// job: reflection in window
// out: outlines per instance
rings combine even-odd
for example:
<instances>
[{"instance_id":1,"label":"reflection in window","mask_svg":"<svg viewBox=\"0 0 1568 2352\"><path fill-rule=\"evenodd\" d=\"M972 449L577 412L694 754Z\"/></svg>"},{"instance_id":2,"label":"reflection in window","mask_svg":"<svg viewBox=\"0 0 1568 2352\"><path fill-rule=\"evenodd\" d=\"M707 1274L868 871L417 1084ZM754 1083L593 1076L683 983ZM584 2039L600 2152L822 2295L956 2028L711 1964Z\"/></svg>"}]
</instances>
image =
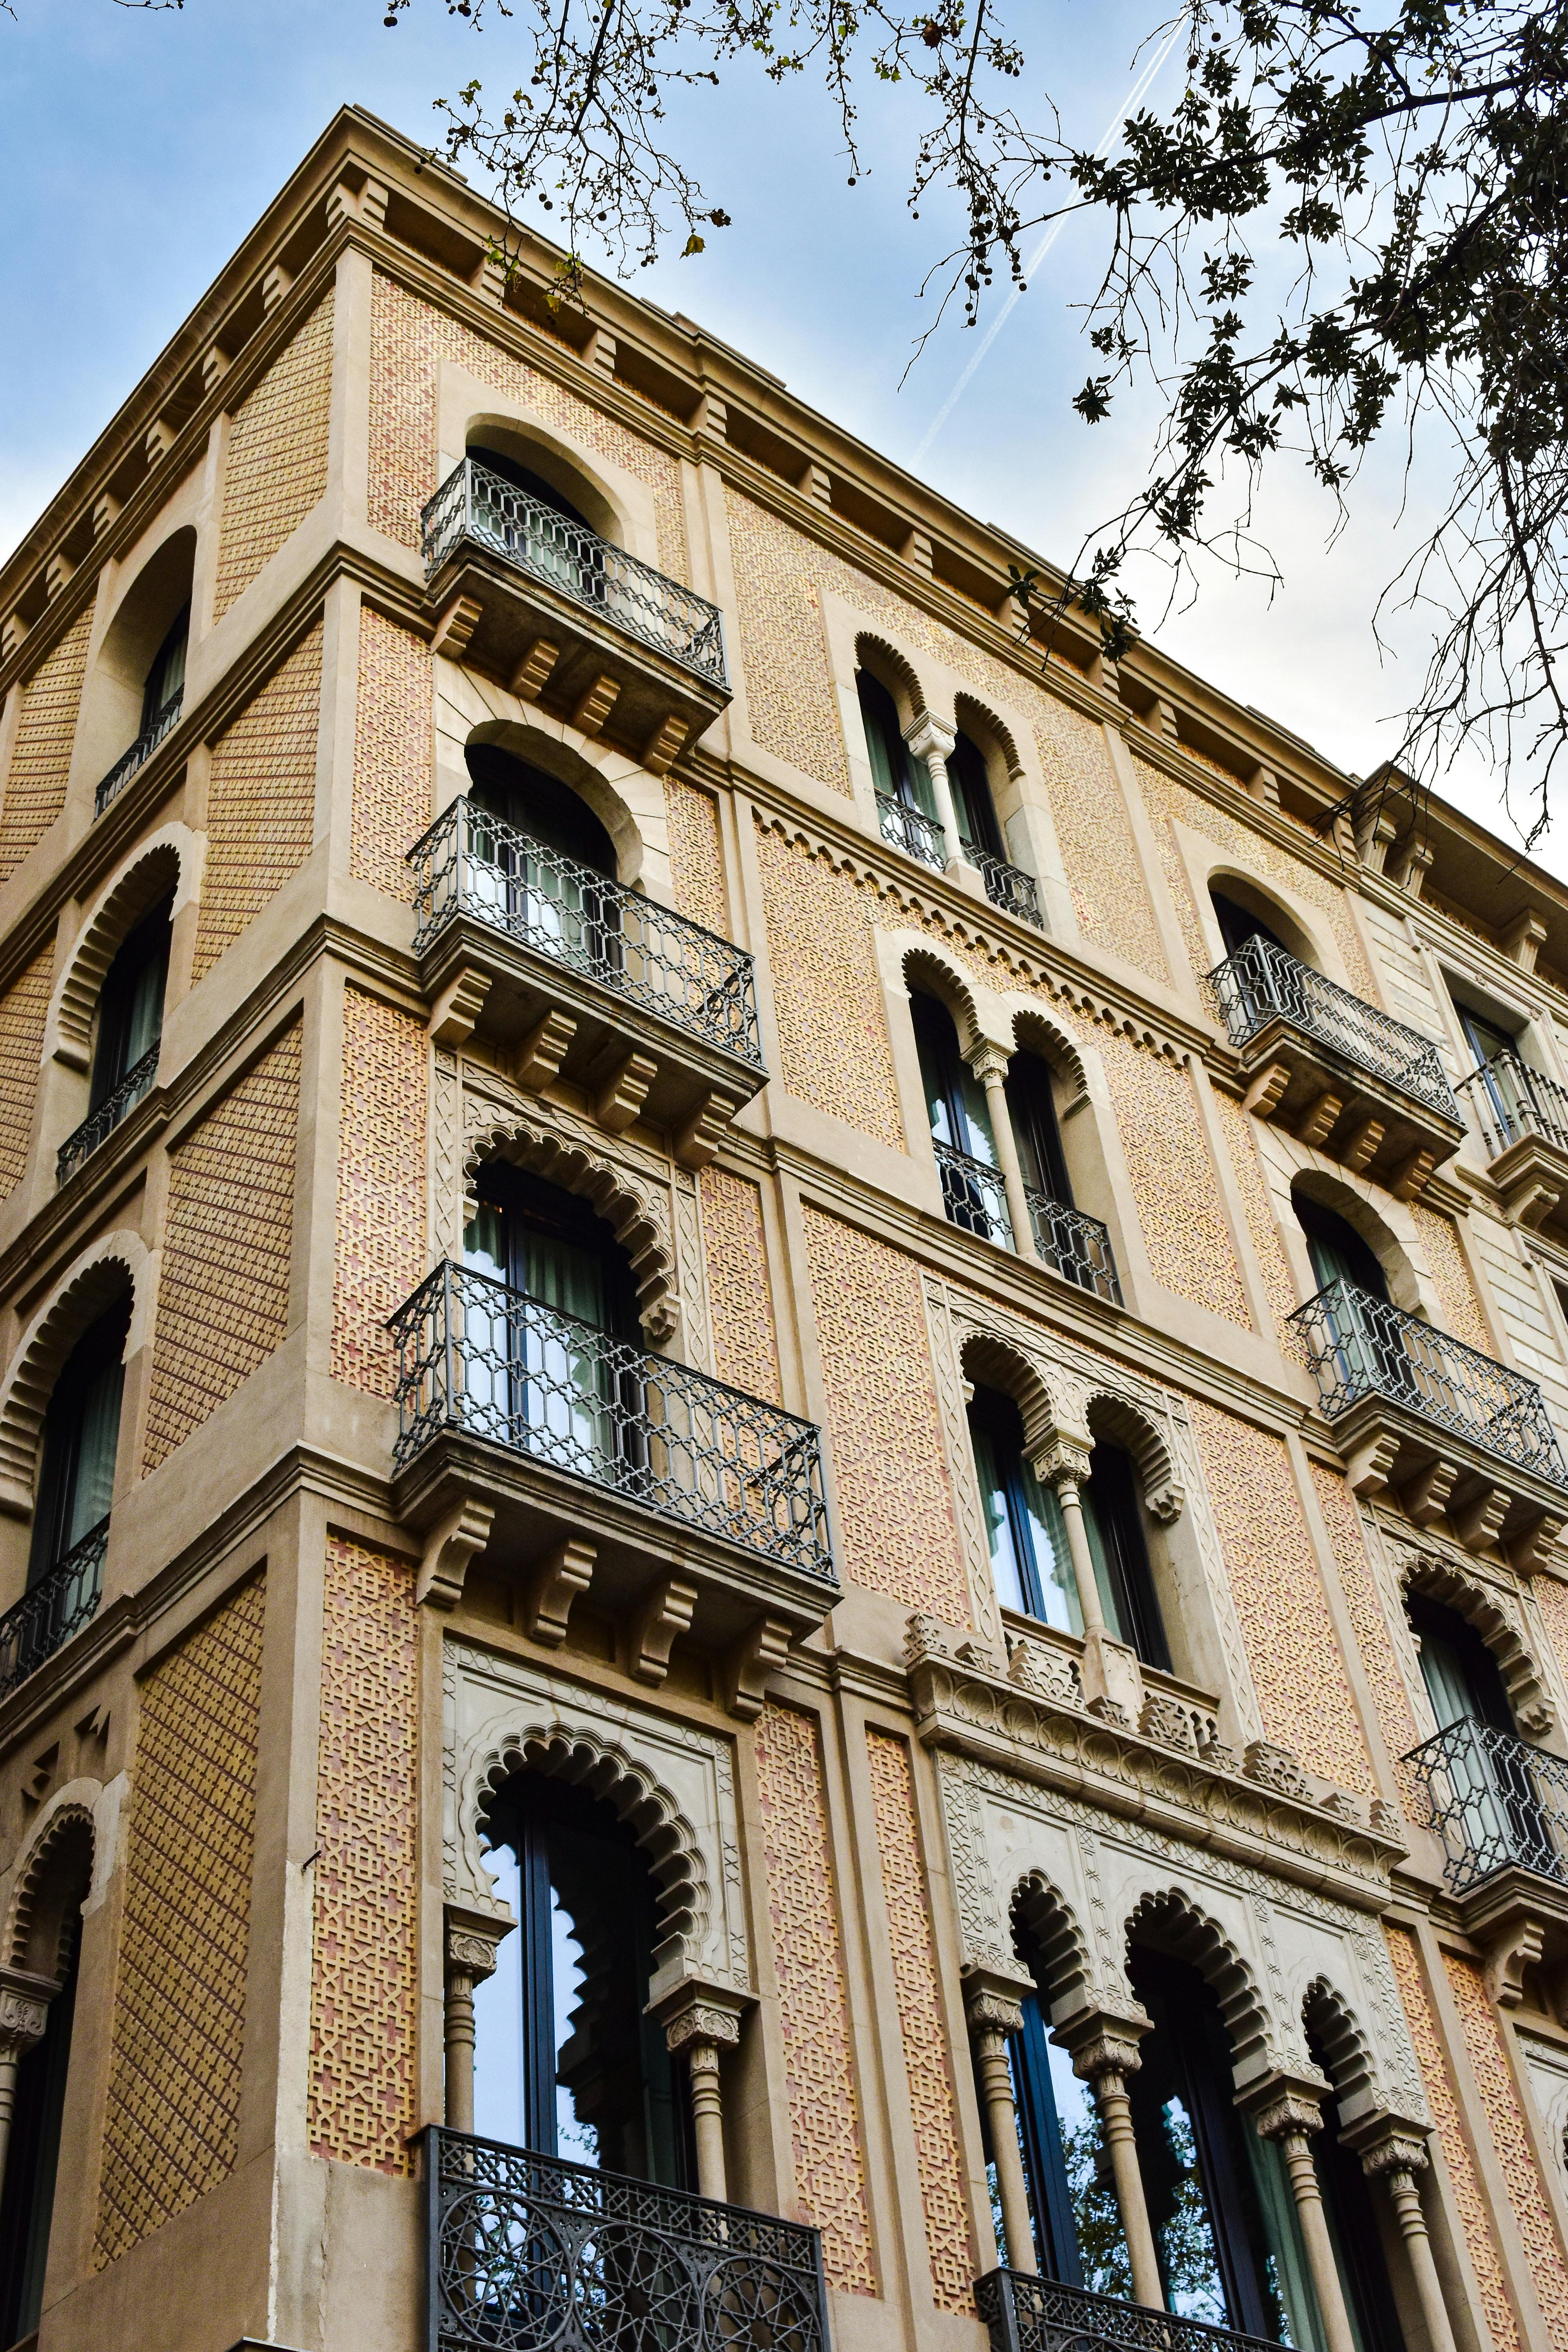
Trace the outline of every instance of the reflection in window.
<instances>
[{"instance_id":1,"label":"reflection in window","mask_svg":"<svg viewBox=\"0 0 1568 2352\"><path fill-rule=\"evenodd\" d=\"M1385 1302L1389 1296L1386 1278L1381 1263L1366 1241L1345 1218L1299 1191L1292 1192L1292 1208L1306 1242L1320 1289L1343 1279Z\"/></svg>"},{"instance_id":2,"label":"reflection in window","mask_svg":"<svg viewBox=\"0 0 1568 2352\"><path fill-rule=\"evenodd\" d=\"M1238 901L1217 889L1210 888L1210 899L1225 946L1227 958L1236 954L1253 938L1262 938L1289 953L1292 952L1279 935L1268 922Z\"/></svg>"},{"instance_id":3,"label":"reflection in window","mask_svg":"<svg viewBox=\"0 0 1568 2352\"><path fill-rule=\"evenodd\" d=\"M1342 2116L1336 2104L1325 2105L1323 2129L1313 2136L1310 2144L1320 2193L1356 2352L1406 2352L1366 2177L1358 2156L1341 2141ZM1327 2079L1333 2079L1325 2045L1309 2022L1308 2047L1312 2063Z\"/></svg>"},{"instance_id":4,"label":"reflection in window","mask_svg":"<svg viewBox=\"0 0 1568 2352\"><path fill-rule=\"evenodd\" d=\"M976 851L1001 859L1005 856L991 792L987 764L984 754L973 739L960 731L947 766L962 846L972 854Z\"/></svg>"},{"instance_id":5,"label":"reflection in window","mask_svg":"<svg viewBox=\"0 0 1568 2352\"><path fill-rule=\"evenodd\" d=\"M933 1138L993 1168L998 1163L984 1087L963 1056L953 1019L945 1003L923 991L911 992L910 1004L924 1093Z\"/></svg>"}]
</instances>

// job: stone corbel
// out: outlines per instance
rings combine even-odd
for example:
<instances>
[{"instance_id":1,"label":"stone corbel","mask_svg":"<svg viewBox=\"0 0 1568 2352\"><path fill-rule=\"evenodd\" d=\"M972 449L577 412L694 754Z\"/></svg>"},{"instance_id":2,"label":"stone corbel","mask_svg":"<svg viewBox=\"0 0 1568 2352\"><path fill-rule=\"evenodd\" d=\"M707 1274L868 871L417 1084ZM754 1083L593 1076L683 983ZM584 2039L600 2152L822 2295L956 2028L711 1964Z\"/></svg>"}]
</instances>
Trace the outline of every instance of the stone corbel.
<instances>
[{"instance_id":1,"label":"stone corbel","mask_svg":"<svg viewBox=\"0 0 1568 2352\"><path fill-rule=\"evenodd\" d=\"M1409 1154L1391 1178L1390 1189L1395 1197L1402 1201L1415 1200L1422 1192L1436 1165L1436 1152L1429 1149L1418 1147Z\"/></svg>"},{"instance_id":2,"label":"stone corbel","mask_svg":"<svg viewBox=\"0 0 1568 2352\"><path fill-rule=\"evenodd\" d=\"M1402 1489L1401 1501L1407 1515L1417 1527L1426 1527L1446 1514L1453 1488L1459 1475L1460 1465L1439 1456L1429 1462L1408 1481Z\"/></svg>"},{"instance_id":3,"label":"stone corbel","mask_svg":"<svg viewBox=\"0 0 1568 2352\"><path fill-rule=\"evenodd\" d=\"M1267 1065L1252 1080L1243 1098L1242 1108L1266 1120L1270 1118L1288 1090L1291 1075L1289 1066L1281 1062L1274 1062Z\"/></svg>"},{"instance_id":4,"label":"stone corbel","mask_svg":"<svg viewBox=\"0 0 1568 2352\"><path fill-rule=\"evenodd\" d=\"M1297 1121L1294 1130L1297 1139L1309 1148L1316 1148L1325 1141L1343 1109L1343 1097L1329 1088L1316 1097Z\"/></svg>"},{"instance_id":5,"label":"stone corbel","mask_svg":"<svg viewBox=\"0 0 1568 2352\"><path fill-rule=\"evenodd\" d=\"M658 1581L631 1618L627 1634L627 1669L637 1679L656 1686L668 1675L670 1653L675 1638L690 1628L699 1589L686 1579L672 1575Z\"/></svg>"},{"instance_id":6,"label":"stone corbel","mask_svg":"<svg viewBox=\"0 0 1568 2352\"><path fill-rule=\"evenodd\" d=\"M554 1007L542 1016L509 1057L509 1076L521 1089L538 1093L554 1080L579 1025L574 1017Z\"/></svg>"},{"instance_id":7,"label":"stone corbel","mask_svg":"<svg viewBox=\"0 0 1568 2352\"><path fill-rule=\"evenodd\" d=\"M1509 1559L1516 1572L1524 1577L1533 1577L1556 1564L1557 1545L1564 1525L1564 1518L1543 1512L1533 1524L1511 1540L1509 1546Z\"/></svg>"},{"instance_id":8,"label":"stone corbel","mask_svg":"<svg viewBox=\"0 0 1568 2352\"><path fill-rule=\"evenodd\" d=\"M1482 1484L1460 1505L1449 1505L1449 1521L1461 1544L1471 1553L1480 1554L1495 1547L1512 1499L1507 1489Z\"/></svg>"},{"instance_id":9,"label":"stone corbel","mask_svg":"<svg viewBox=\"0 0 1568 2352\"><path fill-rule=\"evenodd\" d=\"M491 987L491 975L464 966L441 991L433 1006L429 1025L431 1038L435 1044L455 1048L465 1045L471 1035Z\"/></svg>"},{"instance_id":10,"label":"stone corbel","mask_svg":"<svg viewBox=\"0 0 1568 2352\"><path fill-rule=\"evenodd\" d=\"M651 1056L634 1051L627 1054L598 1092L594 1105L597 1122L610 1133L618 1133L632 1125L641 1110L658 1067Z\"/></svg>"},{"instance_id":11,"label":"stone corbel","mask_svg":"<svg viewBox=\"0 0 1568 2352\"><path fill-rule=\"evenodd\" d=\"M538 700L559 657L560 645L540 635L531 641L525 655L513 672L510 681L510 691L521 700L531 703Z\"/></svg>"},{"instance_id":12,"label":"stone corbel","mask_svg":"<svg viewBox=\"0 0 1568 2352\"><path fill-rule=\"evenodd\" d=\"M642 764L650 772L661 778L668 772L687 740L689 723L681 713L673 713L667 716L648 738L643 751Z\"/></svg>"},{"instance_id":13,"label":"stone corbel","mask_svg":"<svg viewBox=\"0 0 1568 2352\"><path fill-rule=\"evenodd\" d=\"M1540 1966L1546 1940L1544 1922L1522 1912L1512 1915L1491 1937L1485 1970L1486 1988L1499 2008L1518 2008L1524 1998L1526 1969Z\"/></svg>"},{"instance_id":14,"label":"stone corbel","mask_svg":"<svg viewBox=\"0 0 1568 2352\"><path fill-rule=\"evenodd\" d=\"M727 1649L721 1662L719 1678L721 1696L729 1712L742 1721L754 1721L760 1714L765 1699L768 1676L785 1664L791 1641L790 1626L762 1616Z\"/></svg>"},{"instance_id":15,"label":"stone corbel","mask_svg":"<svg viewBox=\"0 0 1568 2352\"><path fill-rule=\"evenodd\" d=\"M1399 1450L1399 1437L1387 1432L1380 1432L1369 1436L1347 1455L1346 1476L1351 1489L1358 1497L1366 1498L1386 1492L1389 1475Z\"/></svg>"},{"instance_id":16,"label":"stone corbel","mask_svg":"<svg viewBox=\"0 0 1568 2352\"><path fill-rule=\"evenodd\" d=\"M416 1584L416 1602L445 1610L456 1608L461 1601L467 1568L488 1542L496 1507L471 1495L458 1501L426 1533Z\"/></svg>"},{"instance_id":17,"label":"stone corbel","mask_svg":"<svg viewBox=\"0 0 1568 2352\"><path fill-rule=\"evenodd\" d=\"M572 712L572 724L585 735L597 736L603 730L621 690L621 680L607 673L595 677L579 698Z\"/></svg>"},{"instance_id":18,"label":"stone corbel","mask_svg":"<svg viewBox=\"0 0 1568 2352\"><path fill-rule=\"evenodd\" d=\"M556 1648L564 1642L571 1608L576 1598L589 1589L596 1557L595 1547L570 1537L552 1551L531 1574L522 1613L523 1629L531 1640Z\"/></svg>"},{"instance_id":19,"label":"stone corbel","mask_svg":"<svg viewBox=\"0 0 1568 2352\"><path fill-rule=\"evenodd\" d=\"M482 616L482 607L476 599L459 593L447 604L437 623L432 640L432 651L457 663L464 658L475 629Z\"/></svg>"},{"instance_id":20,"label":"stone corbel","mask_svg":"<svg viewBox=\"0 0 1568 2352\"><path fill-rule=\"evenodd\" d=\"M1348 1140L1342 1157L1342 1164L1352 1173L1363 1173L1375 1158L1384 1139L1386 1129L1384 1120L1373 1117L1365 1117L1358 1122Z\"/></svg>"},{"instance_id":21,"label":"stone corbel","mask_svg":"<svg viewBox=\"0 0 1568 2352\"><path fill-rule=\"evenodd\" d=\"M697 1171L711 1162L738 1108L734 1098L713 1090L677 1133L674 1144L674 1155L681 1164Z\"/></svg>"}]
</instances>

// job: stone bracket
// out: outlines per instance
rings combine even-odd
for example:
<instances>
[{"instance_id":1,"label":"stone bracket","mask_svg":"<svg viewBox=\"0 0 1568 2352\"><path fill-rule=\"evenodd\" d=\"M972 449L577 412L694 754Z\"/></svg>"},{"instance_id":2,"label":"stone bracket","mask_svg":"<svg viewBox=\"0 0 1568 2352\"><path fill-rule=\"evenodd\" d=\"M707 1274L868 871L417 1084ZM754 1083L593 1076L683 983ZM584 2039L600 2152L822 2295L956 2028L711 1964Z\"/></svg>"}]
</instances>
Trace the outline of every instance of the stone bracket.
<instances>
[{"instance_id":1,"label":"stone bracket","mask_svg":"<svg viewBox=\"0 0 1568 2352\"><path fill-rule=\"evenodd\" d=\"M596 1547L570 1537L554 1549L535 1570L530 1582L522 1612L523 1629L531 1638L547 1646L559 1647L565 1639L570 1612L575 1599L589 1589L596 1557Z\"/></svg>"},{"instance_id":2,"label":"stone bracket","mask_svg":"<svg viewBox=\"0 0 1568 2352\"><path fill-rule=\"evenodd\" d=\"M555 1078L578 1027L575 1018L553 1007L535 1024L510 1057L510 1074L514 1083L526 1091L540 1092Z\"/></svg>"},{"instance_id":3,"label":"stone bracket","mask_svg":"<svg viewBox=\"0 0 1568 2352\"><path fill-rule=\"evenodd\" d=\"M721 1696L729 1712L742 1721L753 1721L760 1714L765 1698L768 1675L784 1664L791 1642L791 1631L787 1624L763 1616L731 1644L721 1662L719 1680Z\"/></svg>"},{"instance_id":4,"label":"stone bracket","mask_svg":"<svg viewBox=\"0 0 1568 2352\"><path fill-rule=\"evenodd\" d=\"M454 1505L426 1533L416 1583L416 1602L447 1610L454 1609L461 1600L468 1565L487 1545L495 1513L494 1504L468 1495Z\"/></svg>"},{"instance_id":5,"label":"stone bracket","mask_svg":"<svg viewBox=\"0 0 1568 2352\"><path fill-rule=\"evenodd\" d=\"M432 639L432 651L456 662L461 661L483 614L483 608L476 599L459 593L450 601L437 619Z\"/></svg>"},{"instance_id":6,"label":"stone bracket","mask_svg":"<svg viewBox=\"0 0 1568 2352\"><path fill-rule=\"evenodd\" d=\"M646 1101L650 1086L658 1073L658 1064L648 1055L634 1051L627 1054L598 1092L595 1103L595 1113L599 1124L611 1133L621 1132L634 1122Z\"/></svg>"},{"instance_id":7,"label":"stone bracket","mask_svg":"<svg viewBox=\"0 0 1568 2352\"><path fill-rule=\"evenodd\" d=\"M435 1001L430 1020L430 1034L434 1043L454 1048L464 1045L472 1034L491 987L491 975L470 967L464 967L447 982Z\"/></svg>"},{"instance_id":8,"label":"stone bracket","mask_svg":"<svg viewBox=\"0 0 1568 2352\"><path fill-rule=\"evenodd\" d=\"M514 669L510 682L510 690L519 699L531 702L538 700L559 657L560 646L542 636L533 639L522 659Z\"/></svg>"},{"instance_id":9,"label":"stone bracket","mask_svg":"<svg viewBox=\"0 0 1568 2352\"><path fill-rule=\"evenodd\" d=\"M632 1616L627 1631L627 1666L634 1677L655 1686L662 1683L668 1675L670 1654L675 1637L689 1630L698 1597L698 1587L684 1578L670 1576L657 1582Z\"/></svg>"},{"instance_id":10,"label":"stone bracket","mask_svg":"<svg viewBox=\"0 0 1568 2352\"><path fill-rule=\"evenodd\" d=\"M642 764L651 773L662 777L668 773L687 739L689 731L689 720L679 712L668 715L649 737L643 751Z\"/></svg>"},{"instance_id":11,"label":"stone bracket","mask_svg":"<svg viewBox=\"0 0 1568 2352\"><path fill-rule=\"evenodd\" d=\"M682 1165L698 1171L714 1159L724 1132L733 1119L738 1107L733 1098L714 1090L679 1130L674 1141L674 1155Z\"/></svg>"},{"instance_id":12,"label":"stone bracket","mask_svg":"<svg viewBox=\"0 0 1568 2352\"><path fill-rule=\"evenodd\" d=\"M585 735L595 736L601 732L620 693L622 681L616 677L607 673L597 676L578 700L572 713L572 724Z\"/></svg>"}]
</instances>

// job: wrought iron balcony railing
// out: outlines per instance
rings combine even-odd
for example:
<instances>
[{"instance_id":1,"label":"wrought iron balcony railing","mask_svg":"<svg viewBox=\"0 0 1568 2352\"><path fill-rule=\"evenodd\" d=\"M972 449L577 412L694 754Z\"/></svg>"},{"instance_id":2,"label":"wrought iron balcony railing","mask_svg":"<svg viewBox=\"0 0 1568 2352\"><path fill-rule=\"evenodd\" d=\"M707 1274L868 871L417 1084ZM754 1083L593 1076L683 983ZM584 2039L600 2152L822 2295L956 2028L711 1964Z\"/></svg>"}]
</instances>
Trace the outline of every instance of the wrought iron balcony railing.
<instances>
[{"instance_id":1,"label":"wrought iron balcony railing","mask_svg":"<svg viewBox=\"0 0 1568 2352\"><path fill-rule=\"evenodd\" d=\"M431 2126L423 2134L428 2256L428 2352L829 2352L819 2232L813 2228L520 2148Z\"/></svg>"},{"instance_id":2,"label":"wrought iron balcony railing","mask_svg":"<svg viewBox=\"0 0 1568 2352\"><path fill-rule=\"evenodd\" d=\"M155 1044L127 1073L120 1084L74 1131L60 1147L57 1156L57 1185L62 1186L146 1096L155 1081L160 1057L160 1045Z\"/></svg>"},{"instance_id":3,"label":"wrought iron balcony railing","mask_svg":"<svg viewBox=\"0 0 1568 2352\"><path fill-rule=\"evenodd\" d=\"M1484 1449L1497 1457L1568 1489L1568 1471L1537 1383L1387 1302L1342 1279L1326 1286L1289 1318L1301 1333L1309 1367L1316 1377L1322 1411L1332 1421L1364 1397L1377 1395Z\"/></svg>"},{"instance_id":4,"label":"wrought iron balcony railing","mask_svg":"<svg viewBox=\"0 0 1568 2352\"><path fill-rule=\"evenodd\" d=\"M975 2281L976 2309L988 2330L991 2352L1278 2352L1269 2340L1012 2270L997 2269Z\"/></svg>"},{"instance_id":5,"label":"wrought iron balcony railing","mask_svg":"<svg viewBox=\"0 0 1568 2352\"><path fill-rule=\"evenodd\" d=\"M1008 1248L1015 1246L1002 1171L935 1138L933 1147L941 1177L944 1208L948 1220L963 1230Z\"/></svg>"},{"instance_id":6,"label":"wrought iron balcony railing","mask_svg":"<svg viewBox=\"0 0 1568 2352\"><path fill-rule=\"evenodd\" d=\"M426 577L430 578L464 539L495 553L595 616L600 616L722 691L728 692L721 617L716 606L471 458L462 461L422 510L422 541Z\"/></svg>"},{"instance_id":7,"label":"wrought iron balcony railing","mask_svg":"<svg viewBox=\"0 0 1568 2352\"><path fill-rule=\"evenodd\" d=\"M183 687L168 699L142 733L96 787L94 817L101 815L129 781L172 730L182 714Z\"/></svg>"},{"instance_id":8,"label":"wrought iron balcony railing","mask_svg":"<svg viewBox=\"0 0 1568 2352\"><path fill-rule=\"evenodd\" d=\"M1504 1868L1515 1867L1568 1885L1568 1759L1527 1745L1517 1734L1470 1718L1447 1727L1407 1757L1422 1783L1428 1804L1428 1825L1436 1832L1446 1849L1445 1875L1453 1893L1462 1895Z\"/></svg>"},{"instance_id":9,"label":"wrought iron balcony railing","mask_svg":"<svg viewBox=\"0 0 1568 2352\"><path fill-rule=\"evenodd\" d=\"M1232 1045L1239 1049L1272 1021L1279 1018L1432 1111L1458 1124L1459 1111L1436 1043L1374 1008L1296 959L1272 940L1256 934L1236 953L1208 974L1205 983L1222 1018Z\"/></svg>"},{"instance_id":10,"label":"wrought iron balcony railing","mask_svg":"<svg viewBox=\"0 0 1568 2352\"><path fill-rule=\"evenodd\" d=\"M18 1686L91 1618L99 1603L110 1521L107 1516L0 1618L0 1697Z\"/></svg>"},{"instance_id":11,"label":"wrought iron balcony railing","mask_svg":"<svg viewBox=\"0 0 1568 2352\"><path fill-rule=\"evenodd\" d=\"M1568 1089L1542 1072L1523 1063L1516 1054L1504 1050L1462 1082L1458 1090L1474 1111L1491 1158L1496 1158L1529 1136L1537 1136L1568 1152Z\"/></svg>"},{"instance_id":12,"label":"wrought iron balcony railing","mask_svg":"<svg viewBox=\"0 0 1568 2352\"><path fill-rule=\"evenodd\" d=\"M484 1274L445 1262L388 1321L396 1346L399 1427L395 1460L399 1470L445 1430L459 1429L607 1489L656 1512L834 1582L818 1431L815 1425L677 1362L651 1354Z\"/></svg>"},{"instance_id":13,"label":"wrought iron balcony railing","mask_svg":"<svg viewBox=\"0 0 1568 2352\"><path fill-rule=\"evenodd\" d=\"M673 911L545 845L460 796L407 853L415 877L416 953L423 953L447 923L463 914L760 1068L763 1066L751 954Z\"/></svg>"},{"instance_id":14,"label":"wrought iron balcony railing","mask_svg":"<svg viewBox=\"0 0 1568 2352\"><path fill-rule=\"evenodd\" d=\"M1109 1233L1104 1223L1032 1187L1026 1187L1037 1251L1041 1259L1065 1278L1116 1306L1123 1304Z\"/></svg>"},{"instance_id":15,"label":"wrought iron balcony railing","mask_svg":"<svg viewBox=\"0 0 1568 2352\"><path fill-rule=\"evenodd\" d=\"M1045 927L1036 878L1026 871L981 849L972 848L967 853L982 874L988 900L994 906L1043 930Z\"/></svg>"},{"instance_id":16,"label":"wrought iron balcony railing","mask_svg":"<svg viewBox=\"0 0 1568 2352\"><path fill-rule=\"evenodd\" d=\"M912 805L879 792L877 801L882 838L911 857L939 872L944 870L946 862L945 831L941 824Z\"/></svg>"}]
</instances>

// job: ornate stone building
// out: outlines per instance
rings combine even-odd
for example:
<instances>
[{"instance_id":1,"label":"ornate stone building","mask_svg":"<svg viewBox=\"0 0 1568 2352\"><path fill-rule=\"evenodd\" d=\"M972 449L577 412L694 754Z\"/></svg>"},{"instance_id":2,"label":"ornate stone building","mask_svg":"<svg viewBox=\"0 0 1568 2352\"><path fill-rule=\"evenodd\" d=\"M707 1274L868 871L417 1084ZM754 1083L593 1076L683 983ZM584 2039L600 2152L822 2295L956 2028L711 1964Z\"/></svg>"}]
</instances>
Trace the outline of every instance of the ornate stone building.
<instances>
[{"instance_id":1,"label":"ornate stone building","mask_svg":"<svg viewBox=\"0 0 1568 2352\"><path fill-rule=\"evenodd\" d=\"M485 203L381 124L341 114L8 563L0 584L0 2338L52 2352L1215 2352L1251 2336L1321 2352L1512 2352L1568 2344L1568 892L1442 805L1365 787L1142 644L1117 668L1072 629L1022 641L1005 581L1026 551L944 504L700 331L603 284L552 310L548 250L500 266Z\"/></svg>"}]
</instances>

